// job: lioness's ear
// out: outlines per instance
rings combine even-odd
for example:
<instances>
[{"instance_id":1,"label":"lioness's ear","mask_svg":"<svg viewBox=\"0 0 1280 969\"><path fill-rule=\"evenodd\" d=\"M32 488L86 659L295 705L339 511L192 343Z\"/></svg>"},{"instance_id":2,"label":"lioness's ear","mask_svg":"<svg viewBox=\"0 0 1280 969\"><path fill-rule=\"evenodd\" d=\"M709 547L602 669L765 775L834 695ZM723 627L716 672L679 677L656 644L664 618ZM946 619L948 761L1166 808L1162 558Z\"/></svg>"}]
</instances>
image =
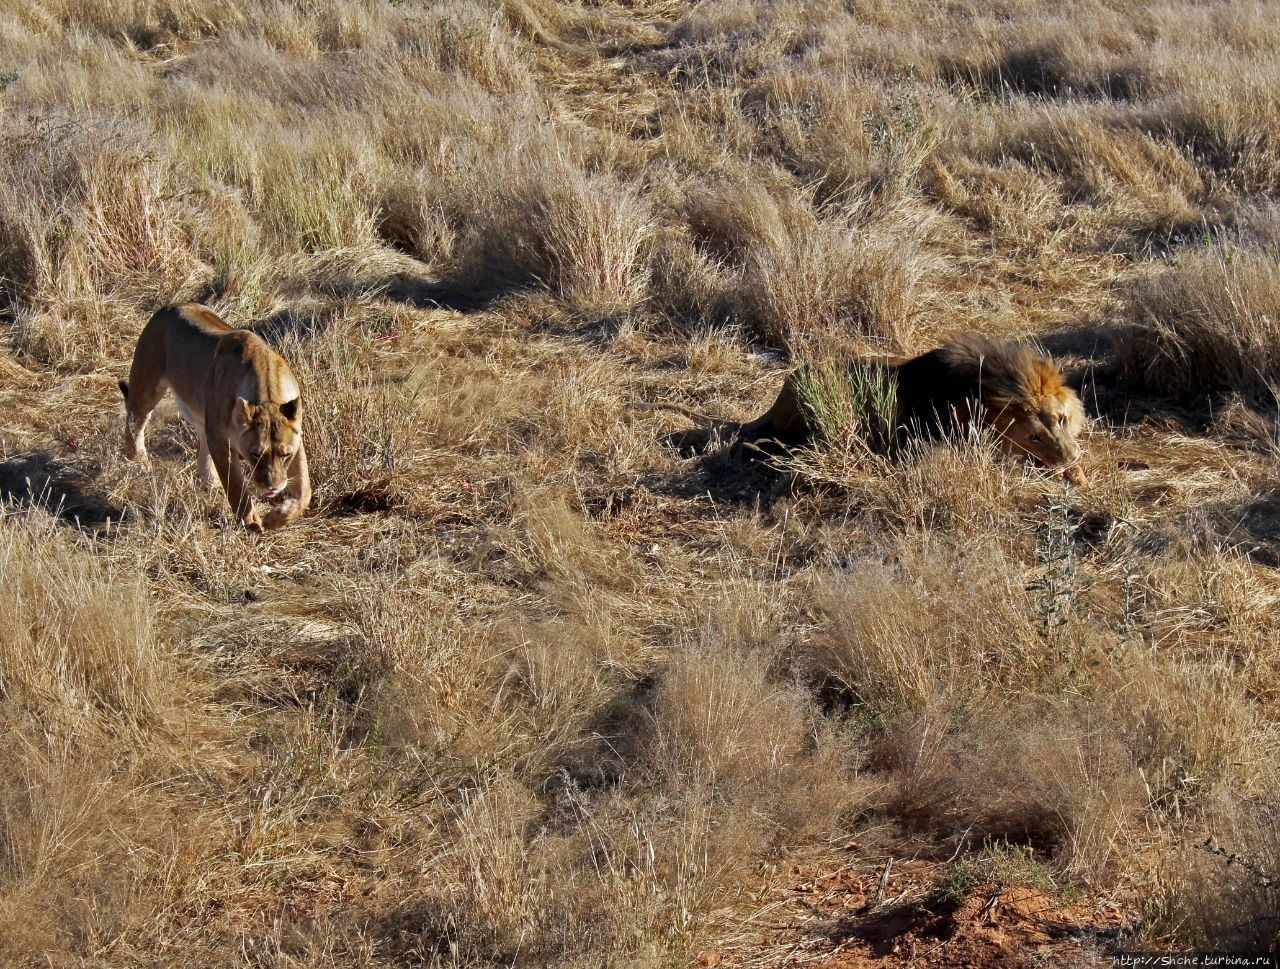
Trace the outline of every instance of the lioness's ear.
<instances>
[{"instance_id":1,"label":"lioness's ear","mask_svg":"<svg viewBox=\"0 0 1280 969\"><path fill-rule=\"evenodd\" d=\"M299 407L299 397L284 403L279 406L279 410L281 414L286 420L293 421L297 418Z\"/></svg>"},{"instance_id":2,"label":"lioness's ear","mask_svg":"<svg viewBox=\"0 0 1280 969\"><path fill-rule=\"evenodd\" d=\"M243 398L237 397L233 411L234 415L242 425L246 426L251 425L258 411L258 406L249 403Z\"/></svg>"}]
</instances>

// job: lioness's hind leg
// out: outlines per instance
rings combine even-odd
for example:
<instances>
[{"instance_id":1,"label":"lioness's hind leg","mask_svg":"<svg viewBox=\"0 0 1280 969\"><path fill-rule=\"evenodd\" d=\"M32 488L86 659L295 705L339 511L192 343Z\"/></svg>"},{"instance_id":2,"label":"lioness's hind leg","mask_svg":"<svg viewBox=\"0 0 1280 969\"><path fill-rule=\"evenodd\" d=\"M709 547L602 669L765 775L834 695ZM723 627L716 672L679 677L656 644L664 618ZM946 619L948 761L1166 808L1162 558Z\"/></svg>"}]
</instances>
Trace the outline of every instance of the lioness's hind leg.
<instances>
[{"instance_id":1,"label":"lioness's hind leg","mask_svg":"<svg viewBox=\"0 0 1280 969\"><path fill-rule=\"evenodd\" d=\"M181 398L177 398L177 408L181 416L193 429L196 435L198 448L197 457L197 473L202 484L207 488L212 487L218 483L218 477L209 451L208 442L203 420L194 415Z\"/></svg>"},{"instance_id":2,"label":"lioness's hind leg","mask_svg":"<svg viewBox=\"0 0 1280 969\"><path fill-rule=\"evenodd\" d=\"M198 442L197 465L197 471L199 479L204 487L212 488L219 484L218 476L209 450L207 438L203 428L196 428Z\"/></svg>"},{"instance_id":3,"label":"lioness's hind leg","mask_svg":"<svg viewBox=\"0 0 1280 969\"><path fill-rule=\"evenodd\" d=\"M133 380L127 384L121 383L121 389L126 399L125 447L127 456L145 465L150 464L145 442L145 431L151 414L167 390L167 386L162 381L148 386L144 381Z\"/></svg>"}]
</instances>

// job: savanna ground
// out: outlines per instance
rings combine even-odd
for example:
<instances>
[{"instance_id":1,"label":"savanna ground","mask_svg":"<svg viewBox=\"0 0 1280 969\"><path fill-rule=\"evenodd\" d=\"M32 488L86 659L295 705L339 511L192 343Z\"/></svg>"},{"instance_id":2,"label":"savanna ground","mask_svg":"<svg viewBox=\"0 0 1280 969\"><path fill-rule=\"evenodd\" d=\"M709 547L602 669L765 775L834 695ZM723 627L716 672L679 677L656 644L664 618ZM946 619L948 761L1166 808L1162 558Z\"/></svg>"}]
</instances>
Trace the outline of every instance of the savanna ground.
<instances>
[{"instance_id":1,"label":"savanna ground","mask_svg":"<svg viewBox=\"0 0 1280 969\"><path fill-rule=\"evenodd\" d=\"M612 2L351 0L0 0L0 747L0 962L44 966L539 966L1102 964L1112 949L1267 948L1279 933L1280 427L1280 20L1267 2ZM1067 368L1091 415L1083 488L998 456L979 434L888 462L857 450L856 434L771 473L722 454L686 461L654 443L684 417L625 409L630 400L669 401L737 417L760 413L794 363L846 353L914 353L963 328L1039 340ZM152 424L152 472L123 460L118 380L151 310L196 298L280 346L301 378L316 500L312 515L263 538L236 528L194 478L194 439L167 403Z\"/></svg>"}]
</instances>

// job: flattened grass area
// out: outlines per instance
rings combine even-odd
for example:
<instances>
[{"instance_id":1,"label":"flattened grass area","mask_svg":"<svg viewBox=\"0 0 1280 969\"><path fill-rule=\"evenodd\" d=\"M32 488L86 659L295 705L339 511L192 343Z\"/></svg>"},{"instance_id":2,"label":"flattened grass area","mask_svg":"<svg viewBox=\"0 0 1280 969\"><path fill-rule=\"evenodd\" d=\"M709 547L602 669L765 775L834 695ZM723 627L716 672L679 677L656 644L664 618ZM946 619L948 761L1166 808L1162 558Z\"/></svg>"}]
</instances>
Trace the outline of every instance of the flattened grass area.
<instances>
[{"instance_id":1,"label":"flattened grass area","mask_svg":"<svg viewBox=\"0 0 1280 969\"><path fill-rule=\"evenodd\" d=\"M1280 701L1280 417L1280 24L1267 3L962 4L747 2L566 5L544 0L353 2L0 0L0 726L0 960L7 965L546 966L728 964L781 967L836 943L816 909L779 903L793 871L889 873L886 858L926 860L933 907L981 885L1024 885L1084 912L1081 931L1050 945L1063 964L1115 949L1278 945ZM792 366L923 351L963 329L1037 341L1062 363L1090 411L1083 488L1001 457L980 432L887 458L875 447L878 389L817 382L825 441L780 469L747 464L729 449L686 460L656 443L686 418L626 406L660 400L739 419L762 413ZM195 298L273 341L301 377L314 513L261 538L241 531L195 477L193 436L166 403L150 428L151 471L124 460L118 380L151 310Z\"/></svg>"}]
</instances>

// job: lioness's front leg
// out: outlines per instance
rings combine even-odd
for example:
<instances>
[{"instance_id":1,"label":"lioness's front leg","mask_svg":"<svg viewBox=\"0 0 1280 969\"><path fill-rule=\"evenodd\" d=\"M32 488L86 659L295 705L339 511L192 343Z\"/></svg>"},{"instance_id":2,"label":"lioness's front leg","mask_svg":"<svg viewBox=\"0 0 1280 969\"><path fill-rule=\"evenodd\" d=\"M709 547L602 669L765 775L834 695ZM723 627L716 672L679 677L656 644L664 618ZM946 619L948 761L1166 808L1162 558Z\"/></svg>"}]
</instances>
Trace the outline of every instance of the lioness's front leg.
<instances>
[{"instance_id":1,"label":"lioness's front leg","mask_svg":"<svg viewBox=\"0 0 1280 969\"><path fill-rule=\"evenodd\" d=\"M289 497L268 512L263 522L265 529L273 529L284 525L302 516L308 507L312 496L307 459L303 445L299 442L298 448L291 460L288 474L289 482L286 493Z\"/></svg>"},{"instance_id":2,"label":"lioness's front leg","mask_svg":"<svg viewBox=\"0 0 1280 969\"><path fill-rule=\"evenodd\" d=\"M238 457L232 450L228 441L219 439L206 427L210 455L223 486L229 503L233 511L246 528L259 533L263 530L263 524L253 507L250 495L246 489L243 474Z\"/></svg>"}]
</instances>

